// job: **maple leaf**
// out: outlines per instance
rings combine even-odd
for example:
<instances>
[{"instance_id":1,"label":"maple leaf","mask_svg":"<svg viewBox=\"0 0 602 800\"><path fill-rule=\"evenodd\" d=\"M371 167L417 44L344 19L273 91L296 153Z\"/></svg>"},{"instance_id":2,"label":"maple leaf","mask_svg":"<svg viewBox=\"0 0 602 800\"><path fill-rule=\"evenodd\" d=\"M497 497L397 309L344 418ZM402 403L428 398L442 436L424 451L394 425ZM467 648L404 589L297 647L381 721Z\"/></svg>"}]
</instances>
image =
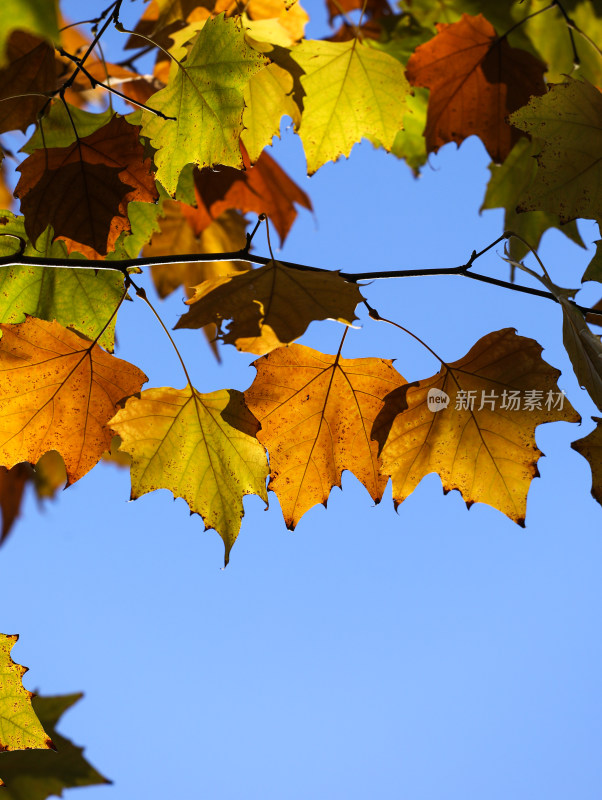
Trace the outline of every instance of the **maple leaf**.
<instances>
[{"instance_id":1,"label":"maple leaf","mask_svg":"<svg viewBox=\"0 0 602 800\"><path fill-rule=\"evenodd\" d=\"M364 14L377 18L382 16L391 14L391 8L386 0L327 0L327 8L329 16L329 22L332 23L335 18L340 15L345 15L353 11L360 11Z\"/></svg>"},{"instance_id":2,"label":"maple leaf","mask_svg":"<svg viewBox=\"0 0 602 800\"><path fill-rule=\"evenodd\" d=\"M271 470L269 488L278 495L287 528L293 529L304 513L318 503L326 504L332 486L341 486L342 470L350 470L366 488L376 503L380 501L389 477L382 472L377 445L369 436L373 422L382 408L384 396L406 382L388 360L374 358L348 359L322 353L300 345L277 349L253 363L258 373L252 385L245 393L245 402L262 425L257 437L269 452Z\"/></svg>"},{"instance_id":3,"label":"maple leaf","mask_svg":"<svg viewBox=\"0 0 602 800\"><path fill-rule=\"evenodd\" d=\"M427 150L434 153L444 144L453 141L459 144L470 135L477 134L496 164L503 162L520 136L519 132L505 122L506 115L526 104L531 96L542 94L545 90L543 75L546 66L528 52L510 47L505 38L499 38L491 24L481 15L474 17L464 14L457 23L437 25L438 33L433 39L417 48L407 64L406 74L411 85L431 88L425 132Z\"/></svg>"},{"instance_id":4,"label":"maple leaf","mask_svg":"<svg viewBox=\"0 0 602 800\"><path fill-rule=\"evenodd\" d=\"M55 749L51 740L43 728L32 707L31 699L34 695L23 687L22 677L29 669L12 661L10 653L18 639L17 635L0 634L0 752L7 751L33 749Z\"/></svg>"},{"instance_id":5,"label":"maple leaf","mask_svg":"<svg viewBox=\"0 0 602 800\"><path fill-rule=\"evenodd\" d=\"M402 65L394 58L355 39L349 42L304 41L292 50L290 56L304 71L300 81L305 92L301 122L298 132L303 142L310 176L327 161L335 161L340 155L349 156L353 145L365 137L377 139L385 149L390 150L397 133L402 127L406 106L406 98L410 91Z\"/></svg>"},{"instance_id":6,"label":"maple leaf","mask_svg":"<svg viewBox=\"0 0 602 800\"><path fill-rule=\"evenodd\" d=\"M0 468L0 508L2 512L2 528L0 532L0 545L4 542L8 536L14 523L20 514L22 500L25 488L31 477L32 470L29 464L17 464L12 469Z\"/></svg>"},{"instance_id":7,"label":"maple leaf","mask_svg":"<svg viewBox=\"0 0 602 800\"><path fill-rule=\"evenodd\" d=\"M234 252L243 248L246 243L246 220L239 214L231 210L226 212L197 235L190 224L187 209L194 214L195 210L175 201L166 201L163 206L164 216L160 221L160 231L143 250L143 257L169 256L179 254ZM151 265L151 273L160 298L166 297L182 285L189 296L193 293L193 287L208 279L248 270L248 263L240 261L221 261L215 262L186 263L163 265Z\"/></svg>"},{"instance_id":8,"label":"maple leaf","mask_svg":"<svg viewBox=\"0 0 602 800\"><path fill-rule=\"evenodd\" d=\"M445 493L457 488L469 507L474 502L486 503L501 511L520 525L524 525L527 492L532 478L538 476L537 462L541 454L535 443L534 430L541 423L559 420L576 422L581 419L555 385L560 372L541 359L541 346L533 340L517 336L513 329L505 329L485 335L477 342L465 357L453 363L443 365L439 374L392 393L373 429L373 434L379 442L384 469L393 479L393 496L396 506L408 497L425 475L435 471L440 475ZM449 405L429 405L429 394L442 400L449 399ZM520 407L512 411L517 399Z\"/></svg>"},{"instance_id":9,"label":"maple leaf","mask_svg":"<svg viewBox=\"0 0 602 800\"><path fill-rule=\"evenodd\" d=\"M355 318L355 307L363 299L357 284L348 282L336 272L316 269L302 270L287 266L277 261L272 262L258 269L205 281L196 288L195 294L188 302L190 309L177 323L176 328L199 328L213 322L220 330L223 319L232 319L226 334L220 337L225 343L234 344L240 350L261 355L301 336L311 321L331 318L350 325Z\"/></svg>"},{"instance_id":10,"label":"maple leaf","mask_svg":"<svg viewBox=\"0 0 602 800\"><path fill-rule=\"evenodd\" d=\"M9 62L5 68L0 70L0 133L19 129L25 132L29 125L36 122L37 116L47 101L42 95L56 89L56 76L54 66L54 49L49 43L22 31L13 31L7 45L7 55Z\"/></svg>"},{"instance_id":11,"label":"maple leaf","mask_svg":"<svg viewBox=\"0 0 602 800\"><path fill-rule=\"evenodd\" d=\"M602 506L602 419L595 417L591 417L596 423L596 428L589 434L585 437L572 443L571 447L582 455L589 462L592 472L592 485L591 494Z\"/></svg>"},{"instance_id":12,"label":"maple leaf","mask_svg":"<svg viewBox=\"0 0 602 800\"><path fill-rule=\"evenodd\" d=\"M61 268L30 266L8 266L0 269L0 322L17 323L25 320L26 315L49 321L55 320L64 326L72 328L91 339L100 336L99 342L108 352L113 352L115 319L106 325L123 293L123 277L120 273L106 270L96 275L93 270L84 268ZM17 251L18 237L26 243L23 254L27 256L45 256L68 260L65 244L61 241L53 241L52 228L47 228L34 244L27 241L23 217L17 217L7 212L0 223L0 233L13 235L0 236L0 257Z\"/></svg>"},{"instance_id":13,"label":"maple leaf","mask_svg":"<svg viewBox=\"0 0 602 800\"><path fill-rule=\"evenodd\" d=\"M298 129L301 119L301 112L293 96L294 80L292 74L275 63L271 63L254 75L245 86L244 92L243 131L240 138L248 152L250 163L255 164L265 147L271 144L274 136L280 137L280 128L282 117L288 115Z\"/></svg>"},{"instance_id":14,"label":"maple leaf","mask_svg":"<svg viewBox=\"0 0 602 800\"><path fill-rule=\"evenodd\" d=\"M245 172L228 167L215 170L207 169L200 171L196 170L194 180L195 185L196 209L185 209L185 213L197 235L226 210L236 208L243 212L265 213L270 218L279 234L281 242L284 241L297 215L295 203L312 210L311 202L306 193L301 190L266 152L262 153L254 166L251 165L243 144L241 148Z\"/></svg>"},{"instance_id":15,"label":"maple leaf","mask_svg":"<svg viewBox=\"0 0 602 800\"><path fill-rule=\"evenodd\" d=\"M68 251L76 250L92 257L103 256L114 247L120 232L130 230L127 208L129 202L135 200L153 202L158 196L153 177L150 170L150 159L145 158L136 127L115 116L110 122L91 135L79 139L68 146L35 151L18 167L21 177L15 190L15 196L21 199L21 209L25 217L25 227L29 238L35 241L49 224L53 227L55 236L65 239Z\"/></svg>"},{"instance_id":16,"label":"maple leaf","mask_svg":"<svg viewBox=\"0 0 602 800\"><path fill-rule=\"evenodd\" d=\"M512 231L524 239L532 248L536 249L544 232L553 227L557 228L578 245L585 247L574 221L562 224L558 215L538 209L529 212L517 213L517 207L531 186L537 170L535 156L541 145L535 140L530 141L523 136L515 145L502 165L490 164L491 176L481 210L501 207L505 209L504 230ZM510 237L509 242L509 256L516 261L520 261L530 249L516 237Z\"/></svg>"},{"instance_id":17,"label":"maple leaf","mask_svg":"<svg viewBox=\"0 0 602 800\"><path fill-rule=\"evenodd\" d=\"M265 483L268 471L265 451L256 438L258 423L245 406L242 393L234 390L223 390L203 395L190 387L181 390L165 387L145 390L138 398L131 398L109 423L122 439L121 449L131 455L132 500L163 487L186 501L191 511L202 516L206 529L215 529L223 539L225 547L225 565L239 531L243 514L242 497L248 494L257 494L268 504Z\"/></svg>"},{"instance_id":18,"label":"maple leaf","mask_svg":"<svg viewBox=\"0 0 602 800\"><path fill-rule=\"evenodd\" d=\"M114 111L110 108L100 113L93 113L67 103L54 101L51 106L50 110L42 119L30 138L23 146L20 151L31 155L36 151L48 148L62 148L67 147L80 139L88 137L110 123L115 116Z\"/></svg>"},{"instance_id":19,"label":"maple leaf","mask_svg":"<svg viewBox=\"0 0 602 800\"><path fill-rule=\"evenodd\" d=\"M73 483L88 472L110 446L112 434L107 425L121 400L138 392L147 378L138 368L107 353L95 344L56 323L29 318L18 325L2 324L0 346L0 465L10 467L24 460L34 464L46 451L55 450L60 453L65 462L69 483Z\"/></svg>"},{"instance_id":20,"label":"maple leaf","mask_svg":"<svg viewBox=\"0 0 602 800\"><path fill-rule=\"evenodd\" d=\"M4 67L9 59L8 44L11 34L16 30L22 30L53 41L59 41L58 23L56 5L48 0L29 0L25 4L20 0L3 0L2 11L0 18L0 67Z\"/></svg>"},{"instance_id":21,"label":"maple leaf","mask_svg":"<svg viewBox=\"0 0 602 800\"><path fill-rule=\"evenodd\" d=\"M526 194L518 207L519 211L543 210L556 214L563 222L582 217L595 219L602 217L602 162L600 155L602 144L602 96L599 90L587 82L569 79L566 83L554 85L544 96L532 98L528 105L511 115L510 122L521 130L538 139L541 151L537 156L538 170Z\"/></svg>"},{"instance_id":22,"label":"maple leaf","mask_svg":"<svg viewBox=\"0 0 602 800\"><path fill-rule=\"evenodd\" d=\"M243 127L244 87L251 77L268 63L265 57L251 49L246 43L239 23L220 16L207 22L199 33L190 52L181 63L172 65L169 84L153 96L153 107L176 120L164 120L148 112L143 113L142 132L157 150L155 157L157 178L171 195L175 194L180 173L187 164L193 163L200 167L219 165L240 167L242 163L239 142Z\"/></svg>"},{"instance_id":23,"label":"maple leaf","mask_svg":"<svg viewBox=\"0 0 602 800\"><path fill-rule=\"evenodd\" d=\"M247 36L258 42L267 43L269 49L275 45L283 47L291 47L304 37L305 27L310 18L300 2L288 0L250 0L245 4L242 16L243 23L247 32Z\"/></svg>"},{"instance_id":24,"label":"maple leaf","mask_svg":"<svg viewBox=\"0 0 602 800\"><path fill-rule=\"evenodd\" d=\"M87 762L83 756L83 750L56 732L56 727L61 716L81 698L82 693L50 697L34 696L32 700L33 709L46 729L50 732L57 752L41 750L15 751L4 753L0 759L0 784L3 788L2 796L3 800L42 800L55 795L62 796L63 789L111 783Z\"/></svg>"}]
</instances>

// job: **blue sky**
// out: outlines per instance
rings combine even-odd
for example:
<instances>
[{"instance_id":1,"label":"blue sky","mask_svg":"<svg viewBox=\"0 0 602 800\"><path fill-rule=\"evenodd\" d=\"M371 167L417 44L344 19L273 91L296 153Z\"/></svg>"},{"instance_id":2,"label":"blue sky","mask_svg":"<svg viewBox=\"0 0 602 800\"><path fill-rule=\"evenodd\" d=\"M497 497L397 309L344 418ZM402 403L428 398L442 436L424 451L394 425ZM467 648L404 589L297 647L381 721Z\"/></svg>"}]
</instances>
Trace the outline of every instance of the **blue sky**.
<instances>
[{"instance_id":1,"label":"blue sky","mask_svg":"<svg viewBox=\"0 0 602 800\"><path fill-rule=\"evenodd\" d=\"M542 343L545 359L562 370L560 384L584 419L582 426L558 422L537 428L541 477L531 484L525 530L484 504L467 509L456 491L444 497L438 476L429 475L395 513L389 490L378 507L348 472L327 505L310 510L292 534L285 529L274 494L267 512L257 497L245 499L246 517L227 570L221 570L223 547L219 537L165 490L129 503L129 475L113 466L100 466L41 510L30 497L24 516L0 553L1 631L22 635L13 657L31 668L24 683L44 694L85 691L85 698L66 716L60 730L86 748L87 757L115 785L74 791L68 796L112 800L173 797L242 800L398 798L420 800L600 798L602 733L600 609L601 509L590 497L590 467L568 444L591 430L594 407L578 386L563 350L560 309L550 302L451 276L375 282L364 291L373 307L417 333L447 360L459 359L484 333L510 326ZM350 160L328 165L307 179L301 142L287 129L273 154L311 196L315 214L301 213L281 254L291 260L344 271L457 265L501 234L502 212L479 213L488 174L488 158L478 139L444 147L415 180L404 164L366 144L355 147ZM168 343L142 302L125 306L118 321L119 356L141 366L154 386L184 386L183 374ZM433 375L439 364L408 336L364 317L346 339L344 357L393 357L407 380ZM249 357L225 347L218 366L198 332L177 331L177 340L199 391L248 387L255 375ZM540 255L557 284L577 286L590 256L553 230L544 237ZM336 322L313 323L302 342L325 352L336 352L342 329ZM479 271L505 278L508 270L497 248L477 263ZM184 308L176 296L159 306L165 322L174 324ZM587 285L582 302L599 300L599 287ZM599 234L589 222L580 228L588 244ZM260 234L256 252L268 251ZM317 2L304 5L317 15Z\"/></svg>"}]
</instances>

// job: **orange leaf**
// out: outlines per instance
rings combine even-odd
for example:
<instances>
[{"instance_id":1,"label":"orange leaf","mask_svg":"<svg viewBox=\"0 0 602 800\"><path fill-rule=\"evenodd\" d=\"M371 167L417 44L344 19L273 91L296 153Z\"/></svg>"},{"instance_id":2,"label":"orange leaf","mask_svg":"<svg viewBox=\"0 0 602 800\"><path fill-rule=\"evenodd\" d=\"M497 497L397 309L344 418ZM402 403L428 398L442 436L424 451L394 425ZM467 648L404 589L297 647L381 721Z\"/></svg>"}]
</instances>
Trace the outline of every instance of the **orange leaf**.
<instances>
[{"instance_id":1,"label":"orange leaf","mask_svg":"<svg viewBox=\"0 0 602 800\"><path fill-rule=\"evenodd\" d=\"M18 129L25 132L29 125L36 122L37 115L47 101L41 94L52 91L56 88L56 74L54 62L54 50L48 42L23 31L17 30L12 33L7 45L8 66L0 70L0 133ZM16 98L10 100L4 98Z\"/></svg>"},{"instance_id":2,"label":"orange leaf","mask_svg":"<svg viewBox=\"0 0 602 800\"><path fill-rule=\"evenodd\" d=\"M474 134L480 137L489 154L496 163L502 163L522 134L505 121L508 115L527 103L531 96L545 94L543 75L546 65L527 52L510 46L505 38L497 37L495 30L485 17L464 14L458 22L451 24L437 24L438 35L417 48L409 60L406 71L410 84L431 89L425 133L428 152L435 152L444 144L453 141L459 144L469 136Z\"/></svg>"},{"instance_id":3,"label":"orange leaf","mask_svg":"<svg viewBox=\"0 0 602 800\"><path fill-rule=\"evenodd\" d=\"M67 147L35 150L19 167L21 177L15 190L15 196L21 198L21 210L25 217L25 227L29 238L34 242L49 224L54 228L55 238L64 239L69 252L78 251L94 257L104 256L113 249L121 232L131 230L127 212L128 203L132 201L152 202L158 198L149 158L144 158L143 148L139 141L138 128L115 116L107 124L88 136L77 140Z\"/></svg>"},{"instance_id":4,"label":"orange leaf","mask_svg":"<svg viewBox=\"0 0 602 800\"><path fill-rule=\"evenodd\" d=\"M87 473L111 446L112 433L107 423L115 414L121 400L138 392L147 378L138 368L105 352L101 348L55 322L51 323L29 317L23 324L1 324L2 337L0 342L0 466L10 467L24 461L35 463L48 450L56 450L64 459L69 483L73 483Z\"/></svg>"},{"instance_id":5,"label":"orange leaf","mask_svg":"<svg viewBox=\"0 0 602 800\"><path fill-rule=\"evenodd\" d=\"M312 211L311 201L304 191L297 186L271 157L264 150L254 166L251 166L246 150L241 142L241 149L245 171L223 166L218 171L210 168L195 171L195 194L198 208L187 207L186 213L194 230L197 235L215 219L228 209L237 209L243 212L267 213L279 234L281 242L284 241L297 215L294 203Z\"/></svg>"},{"instance_id":6,"label":"orange leaf","mask_svg":"<svg viewBox=\"0 0 602 800\"><path fill-rule=\"evenodd\" d=\"M505 329L483 336L461 360L443 366L437 375L403 388L386 399L383 412L376 421L373 433L380 443L384 469L393 479L393 497L396 506L409 496L425 475L435 471L442 479L444 493L457 488L469 507L475 502L486 503L501 511L520 525L524 525L527 494L532 478L538 476L537 462L541 454L536 445L534 431L538 424L560 420L577 422L581 419L555 385L560 372L541 359L541 346L533 340L517 336L513 329Z\"/></svg>"},{"instance_id":7,"label":"orange leaf","mask_svg":"<svg viewBox=\"0 0 602 800\"><path fill-rule=\"evenodd\" d=\"M383 405L383 397L406 382L393 367L391 361L377 358L349 359L323 354L299 344L276 350L253 363L258 372L255 381L245 393L245 400L250 410L262 425L256 437L268 449L271 469L269 488L278 495L287 527L293 529L305 512L318 503L326 503L332 487L341 485L341 472L347 468L362 482L376 503L380 501L388 480L382 471L376 442L369 437L372 425Z\"/></svg>"}]
</instances>

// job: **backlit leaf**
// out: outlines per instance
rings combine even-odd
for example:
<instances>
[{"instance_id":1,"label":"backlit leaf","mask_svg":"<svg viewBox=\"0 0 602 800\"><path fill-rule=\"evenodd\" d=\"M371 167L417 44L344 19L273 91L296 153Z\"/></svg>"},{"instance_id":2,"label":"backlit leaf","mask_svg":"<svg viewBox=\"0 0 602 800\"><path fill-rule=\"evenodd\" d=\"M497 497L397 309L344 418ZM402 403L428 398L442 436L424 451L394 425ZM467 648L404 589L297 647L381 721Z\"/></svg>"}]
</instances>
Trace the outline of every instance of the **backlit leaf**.
<instances>
[{"instance_id":1,"label":"backlit leaf","mask_svg":"<svg viewBox=\"0 0 602 800\"><path fill-rule=\"evenodd\" d=\"M53 227L55 236L66 240L68 250L77 250L93 257L104 255L114 247L120 233L130 229L127 207L129 202L135 200L153 202L158 197L150 166L150 159L145 159L137 128L128 124L123 118L113 117L109 123L94 133L65 147L34 151L20 166L21 177L14 194L21 199L21 209L25 217L25 227L29 238L35 242L49 224Z\"/></svg>"},{"instance_id":2,"label":"backlit leaf","mask_svg":"<svg viewBox=\"0 0 602 800\"><path fill-rule=\"evenodd\" d=\"M464 14L459 22L448 25L437 25L438 35L417 48L408 63L406 72L411 85L431 88L425 133L428 152L435 152L444 144L453 141L459 144L470 135L477 134L496 163L502 163L521 134L505 122L506 115L526 104L531 96L542 94L545 90L543 76L545 65L525 51L510 47L506 39L499 39L492 25L481 15L474 17Z\"/></svg>"},{"instance_id":3,"label":"backlit leaf","mask_svg":"<svg viewBox=\"0 0 602 800\"><path fill-rule=\"evenodd\" d=\"M91 469L110 446L112 434L107 424L115 412L120 401L138 392L146 377L138 368L107 353L97 346L55 322L51 323L29 317L24 323L14 325L2 324L0 344L0 464L9 468L23 460L34 464L48 450L57 450L64 459L70 484L76 481Z\"/></svg>"},{"instance_id":4,"label":"backlit leaf","mask_svg":"<svg viewBox=\"0 0 602 800\"><path fill-rule=\"evenodd\" d=\"M486 503L496 508L520 525L524 525L527 494L532 478L538 476L537 462L541 454L536 445L534 431L538 424L559 420L575 422L581 419L555 385L560 373L541 359L541 346L532 340L517 336L512 329L505 329L487 335L478 341L466 356L455 362L443 365L439 374L393 393L386 401L384 410L372 433L379 440L384 469L393 479L393 499L397 505L407 498L425 475L435 471L441 477L444 491L458 489L469 507L475 502Z\"/></svg>"},{"instance_id":5,"label":"backlit leaf","mask_svg":"<svg viewBox=\"0 0 602 800\"><path fill-rule=\"evenodd\" d=\"M4 542L8 536L14 523L19 516L25 487L32 477L31 465L22 463L16 465L10 470L0 466L0 509L2 513L2 528L0 532L0 545Z\"/></svg>"},{"instance_id":6,"label":"backlit leaf","mask_svg":"<svg viewBox=\"0 0 602 800\"><path fill-rule=\"evenodd\" d=\"M198 35L190 52L180 65L172 64L169 84L153 96L153 108L177 119L167 121L144 111L142 131L156 149L157 178L171 195L175 194L180 173L187 164L193 163L202 168L218 164L235 167L243 165L238 142L243 129L244 89L251 77L269 62L247 45L240 25L234 20L227 20L220 16L207 22Z\"/></svg>"},{"instance_id":7,"label":"backlit leaf","mask_svg":"<svg viewBox=\"0 0 602 800\"><path fill-rule=\"evenodd\" d=\"M245 401L262 426L256 437L269 451L271 469L269 487L278 495L287 527L294 528L303 514L318 502L326 505L332 486L341 486L342 470L350 470L366 488L376 503L380 501L389 477L382 472L376 443L370 436L372 425L382 406L384 397L405 382L389 361L375 358L349 359L324 354L299 344L275 350L265 357L254 362L258 373L252 385L245 393Z\"/></svg>"},{"instance_id":8,"label":"backlit leaf","mask_svg":"<svg viewBox=\"0 0 602 800\"><path fill-rule=\"evenodd\" d=\"M13 31L7 45L8 65L0 71L0 133L17 129L25 132L29 125L36 122L37 115L45 105L47 98L39 96L56 89L56 77L54 65L54 49L49 43L22 31Z\"/></svg>"},{"instance_id":9,"label":"backlit leaf","mask_svg":"<svg viewBox=\"0 0 602 800\"><path fill-rule=\"evenodd\" d=\"M386 150L391 149L397 133L402 127L409 87L401 64L394 58L355 39L348 42L304 41L291 51L291 58L305 71L300 80L305 92L301 122L298 131L303 143L310 175L328 161L335 161L340 155L349 156L353 145L365 137L377 139Z\"/></svg>"},{"instance_id":10,"label":"backlit leaf","mask_svg":"<svg viewBox=\"0 0 602 800\"><path fill-rule=\"evenodd\" d=\"M544 210L558 215L562 222L581 217L596 219L602 217L602 161L600 157L602 146L602 93L588 82L569 79L566 83L554 85L544 96L532 98L528 105L510 116L511 123L539 140L538 169L534 179L518 208L519 211Z\"/></svg>"},{"instance_id":11,"label":"backlit leaf","mask_svg":"<svg viewBox=\"0 0 602 800\"><path fill-rule=\"evenodd\" d=\"M51 0L3 0L2 9L0 16L0 67L5 66L8 60L7 48L10 35L14 30L23 30L55 42L59 40L58 22L55 2Z\"/></svg>"},{"instance_id":12,"label":"backlit leaf","mask_svg":"<svg viewBox=\"0 0 602 800\"><path fill-rule=\"evenodd\" d=\"M31 700L35 712L44 726L50 732L57 752L39 750L17 751L3 754L0 760L0 786L4 780L2 795L3 800L44 800L51 796L62 796L63 790L67 788L106 784L111 783L89 764L83 756L83 750L55 731L62 714L82 698L81 693L63 696L47 697L36 696Z\"/></svg>"},{"instance_id":13,"label":"backlit leaf","mask_svg":"<svg viewBox=\"0 0 602 800\"><path fill-rule=\"evenodd\" d=\"M17 635L0 634L0 752L7 751L33 749L54 749L54 745L42 726L31 704L32 693L23 687L22 678L28 668L14 662L9 654L18 639Z\"/></svg>"},{"instance_id":14,"label":"backlit leaf","mask_svg":"<svg viewBox=\"0 0 602 800\"><path fill-rule=\"evenodd\" d=\"M180 390L166 387L145 390L139 398L131 398L109 423L122 439L121 449L131 455L132 499L164 487L188 503L191 512L201 514L206 528L214 528L225 542L225 564L240 529L243 512L242 497L248 494L257 494L267 503L265 483L269 471L264 450L255 437L259 424L245 406L242 394L234 390L224 390L202 395L190 387Z\"/></svg>"},{"instance_id":15,"label":"backlit leaf","mask_svg":"<svg viewBox=\"0 0 602 800\"><path fill-rule=\"evenodd\" d=\"M225 343L234 344L240 350L260 354L266 353L301 336L311 321L331 318L351 325L355 317L355 307L363 299L356 284L345 281L337 272L320 270L299 270L272 260L268 265L233 276L227 276L205 281L196 288L196 293L188 302L190 309L177 323L176 328L198 328L214 322L220 330L222 321L232 319L225 334L220 336Z\"/></svg>"}]
</instances>

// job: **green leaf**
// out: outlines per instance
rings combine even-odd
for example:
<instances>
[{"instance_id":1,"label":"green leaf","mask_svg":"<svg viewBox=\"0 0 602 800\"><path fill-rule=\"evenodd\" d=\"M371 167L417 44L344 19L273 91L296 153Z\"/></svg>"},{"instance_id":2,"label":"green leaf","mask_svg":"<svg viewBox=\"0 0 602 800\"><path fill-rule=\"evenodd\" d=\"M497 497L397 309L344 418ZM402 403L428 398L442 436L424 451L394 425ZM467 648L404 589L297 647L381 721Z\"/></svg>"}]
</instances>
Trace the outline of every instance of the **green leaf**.
<instances>
[{"instance_id":1,"label":"green leaf","mask_svg":"<svg viewBox=\"0 0 602 800\"><path fill-rule=\"evenodd\" d=\"M55 102L51 107L50 111L36 127L32 136L22 147L20 151L31 155L34 151L42 148L67 147L73 143L79 137L80 139L92 134L110 122L115 114L113 110L109 108L105 111L100 113L94 113L80 109L67 103L68 109L63 102Z\"/></svg>"},{"instance_id":2,"label":"green leaf","mask_svg":"<svg viewBox=\"0 0 602 800\"><path fill-rule=\"evenodd\" d=\"M187 164L193 163L201 168L218 164L240 168L242 164L239 142L243 128L244 90L250 78L268 63L268 59L252 50L246 43L240 22L220 16L208 21L198 35L188 55L180 65L172 64L168 86L153 95L153 108L177 119L167 121L149 112L143 112L142 134L149 137L156 150L157 179L171 195L175 194L180 173Z\"/></svg>"},{"instance_id":3,"label":"green leaf","mask_svg":"<svg viewBox=\"0 0 602 800\"><path fill-rule=\"evenodd\" d=\"M56 42L59 42L59 35L56 4L53 0L3 0L0 18L0 67L5 66L7 62L6 57L6 43L13 30L25 30Z\"/></svg>"},{"instance_id":4,"label":"green leaf","mask_svg":"<svg viewBox=\"0 0 602 800\"><path fill-rule=\"evenodd\" d=\"M22 678L28 668L15 663L12 659L10 653L18 639L17 635L0 634L0 752L5 751L33 749L54 749L53 743L44 730L31 705L32 693L23 687Z\"/></svg>"},{"instance_id":5,"label":"green leaf","mask_svg":"<svg viewBox=\"0 0 602 800\"><path fill-rule=\"evenodd\" d=\"M55 320L66 327L73 328L88 338L94 340L106 324L123 293L123 276L117 271L99 270L97 275L94 270L86 268L65 268L29 266L0 266L0 322L18 323L24 321L26 315L49 321ZM27 242L23 255L39 257L43 256L68 260L65 244L59 240L52 242L53 233L51 228L47 228L34 245L27 240L22 217L17 217L9 212L2 212L0 219L0 234L12 234ZM0 235L0 257L18 252L18 240L6 235ZM115 320L114 318L101 335L99 342L109 352L113 352Z\"/></svg>"},{"instance_id":6,"label":"green leaf","mask_svg":"<svg viewBox=\"0 0 602 800\"><path fill-rule=\"evenodd\" d=\"M145 202L133 201L128 204L128 216L131 226L131 232L121 234L116 244L116 249L108 254L106 260L119 260L137 258L141 250L151 239L154 233L158 233L160 229L159 218L162 212L162 200L155 204Z\"/></svg>"},{"instance_id":7,"label":"green leaf","mask_svg":"<svg viewBox=\"0 0 602 800\"><path fill-rule=\"evenodd\" d=\"M132 499L164 487L188 503L191 512L201 514L206 528L214 528L223 539L225 546L225 565L239 531L243 514L242 496L256 493L267 503L266 482L268 467L265 451L255 437L260 425L244 404L243 394L234 390L223 390L203 395L190 387L181 390L165 387L143 391L139 398L132 397L109 423L122 439L120 450L131 454Z\"/></svg>"},{"instance_id":8,"label":"green leaf","mask_svg":"<svg viewBox=\"0 0 602 800\"><path fill-rule=\"evenodd\" d=\"M491 176L481 210L499 208L505 209L504 229L513 231L527 241L533 248L537 248L544 231L556 227L575 243L585 247L574 221L562 224L556 214L539 210L517 213L516 208L528 191L537 172L535 154L541 150L541 144L535 140L531 141L522 137L515 145L502 165L490 164L489 168ZM509 243L509 252L512 259L519 261L530 251L518 238L510 238Z\"/></svg>"},{"instance_id":9,"label":"green leaf","mask_svg":"<svg viewBox=\"0 0 602 800\"><path fill-rule=\"evenodd\" d=\"M310 176L327 161L335 161L340 155L349 156L353 145L364 137L377 140L387 151L391 150L407 109L407 99L410 89L401 63L394 58L354 39L347 42L305 41L291 51L291 58L305 71L300 80L305 93L301 123L298 132L303 142Z\"/></svg>"},{"instance_id":10,"label":"green leaf","mask_svg":"<svg viewBox=\"0 0 602 800\"><path fill-rule=\"evenodd\" d=\"M540 151L537 157L538 169L529 189L518 207L519 211L541 210L557 214L562 222L582 217L595 219L602 217L602 160L599 155L602 150L602 95L596 87L586 82L569 79L566 83L554 85L546 95L531 98L527 105L510 115L509 121L521 130L540 140Z\"/></svg>"},{"instance_id":11,"label":"green leaf","mask_svg":"<svg viewBox=\"0 0 602 800\"><path fill-rule=\"evenodd\" d=\"M0 795L3 800L44 800L51 796L62 796L62 789L110 783L85 760L82 748L76 746L69 740L57 733L55 729L60 717L81 698L81 694L46 697L33 697L32 704L35 712L46 729L50 731L57 752L41 751L28 751L4 753L0 756L0 787L4 779L3 791Z\"/></svg>"}]
</instances>

